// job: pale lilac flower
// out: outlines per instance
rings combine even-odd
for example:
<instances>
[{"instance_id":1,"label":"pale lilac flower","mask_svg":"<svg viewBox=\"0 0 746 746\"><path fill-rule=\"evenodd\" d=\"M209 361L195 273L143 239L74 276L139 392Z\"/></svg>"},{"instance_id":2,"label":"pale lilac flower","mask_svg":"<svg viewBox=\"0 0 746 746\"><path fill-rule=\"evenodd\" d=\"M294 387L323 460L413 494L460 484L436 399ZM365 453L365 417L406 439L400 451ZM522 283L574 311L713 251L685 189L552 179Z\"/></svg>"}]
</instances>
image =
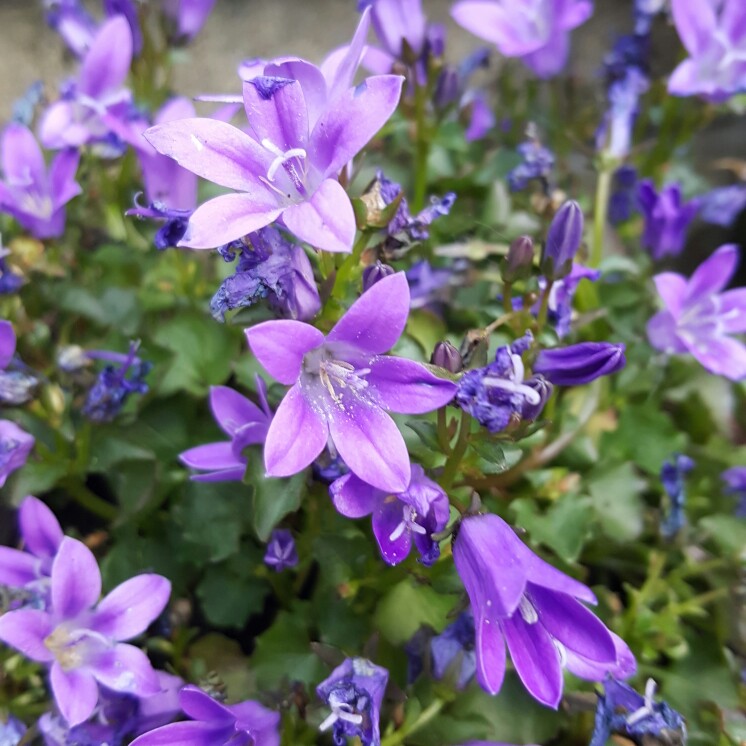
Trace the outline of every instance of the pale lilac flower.
<instances>
[{"instance_id":1,"label":"pale lilac flower","mask_svg":"<svg viewBox=\"0 0 746 746\"><path fill-rule=\"evenodd\" d=\"M43 154L33 134L22 124L13 122L6 127L2 135L0 158L4 180L0 182L0 211L8 213L37 238L55 238L62 235L65 225L65 205L82 191L75 178L80 156L75 150L67 149L57 154L47 171Z\"/></svg>"},{"instance_id":2,"label":"pale lilac flower","mask_svg":"<svg viewBox=\"0 0 746 746\"><path fill-rule=\"evenodd\" d=\"M630 67L625 76L611 84L608 91L609 108L603 119L596 136L598 149L605 152L609 156L620 159L626 158L631 150L633 129L638 114L640 97L649 89L650 82L646 74L636 67Z\"/></svg>"},{"instance_id":3,"label":"pale lilac flower","mask_svg":"<svg viewBox=\"0 0 746 746\"><path fill-rule=\"evenodd\" d=\"M140 736L132 742L131 746L165 746L169 744L184 746L281 746L279 733L280 715L251 700L229 705L216 701L196 686L187 685L179 693L180 707L191 720L165 725Z\"/></svg>"},{"instance_id":4,"label":"pale lilac flower","mask_svg":"<svg viewBox=\"0 0 746 746\"><path fill-rule=\"evenodd\" d=\"M519 145L517 151L521 158L521 162L508 173L507 179L510 190L515 192L525 189L530 180L537 180L542 184L545 191L549 189L549 179L554 168L555 159L553 153L536 139L531 139Z\"/></svg>"},{"instance_id":5,"label":"pale lilac flower","mask_svg":"<svg viewBox=\"0 0 746 746\"><path fill-rule=\"evenodd\" d=\"M328 678L317 687L317 694L331 709L331 714L320 724L320 730L324 731L333 728L333 736L335 744L344 744L347 738L355 737L359 738L363 746L380 746L380 710L388 679L388 671L363 658L348 659L334 669Z\"/></svg>"},{"instance_id":6,"label":"pale lilac flower","mask_svg":"<svg viewBox=\"0 0 746 746\"><path fill-rule=\"evenodd\" d=\"M215 198L199 207L190 219L185 236L178 245L193 248L212 248L240 238L281 218L284 226L298 238L320 249L337 252L350 252L357 227L350 199L336 177L390 117L398 103L403 78L390 75L369 77L356 87L331 95L325 77L316 67L298 63L278 66L283 75L304 75L303 79L265 75L243 83L243 94L251 135L224 122L198 118L162 124L147 130L146 137L158 151L198 175L237 192Z\"/></svg>"},{"instance_id":7,"label":"pale lilac flower","mask_svg":"<svg viewBox=\"0 0 746 746\"><path fill-rule=\"evenodd\" d=\"M0 487L4 486L7 479L10 474L23 466L26 462L35 442L35 438L23 430L10 420L0 420Z\"/></svg>"},{"instance_id":8,"label":"pale lilac flower","mask_svg":"<svg viewBox=\"0 0 746 746\"><path fill-rule=\"evenodd\" d=\"M213 386L210 390L210 404L213 415L220 428L229 436L230 440L206 444L192 448L180 454L179 458L184 465L205 472L191 476L194 481L241 481L246 471L247 460L243 452L247 446L264 443L272 418L272 413L266 398L266 387L262 377L256 376L257 390L260 404L259 406L229 387L223 386Z\"/></svg>"},{"instance_id":9,"label":"pale lilac flower","mask_svg":"<svg viewBox=\"0 0 746 746\"><path fill-rule=\"evenodd\" d=\"M80 0L44 0L46 11L46 20L50 27L57 31L72 52L79 57L83 57L91 45L96 33L97 27L96 21L85 8Z\"/></svg>"},{"instance_id":10,"label":"pale lilac flower","mask_svg":"<svg viewBox=\"0 0 746 746\"><path fill-rule=\"evenodd\" d=\"M422 564L431 566L440 556L439 544L432 536L444 529L449 519L449 498L438 485L426 476L421 466L413 463L411 480L405 491L394 494L373 487L353 474L348 474L336 480L330 487L330 495L336 509L347 518L360 518L371 514L373 531L383 558L390 565L398 564L408 557L413 541L420 554Z\"/></svg>"},{"instance_id":11,"label":"pale lilac flower","mask_svg":"<svg viewBox=\"0 0 746 746\"><path fill-rule=\"evenodd\" d=\"M677 273L667 272L656 275L653 279L665 308L650 319L647 326L648 339L655 349L671 354L691 354L710 372L735 380L746 378L746 345L729 336L746 332L746 288L724 290L734 273L738 262L739 252L737 245L727 244L717 250L696 269L689 280Z\"/></svg>"},{"instance_id":12,"label":"pale lilac flower","mask_svg":"<svg viewBox=\"0 0 746 746\"><path fill-rule=\"evenodd\" d=\"M11 716L6 721L0 720L0 746L17 746L20 742L27 730L26 726L19 720Z\"/></svg>"},{"instance_id":13,"label":"pale lilac flower","mask_svg":"<svg viewBox=\"0 0 746 746\"><path fill-rule=\"evenodd\" d=\"M428 260L424 259L416 262L406 271L406 275L410 290L411 306L414 309L433 306L447 297L450 284L453 277L453 271L447 268L433 266Z\"/></svg>"},{"instance_id":14,"label":"pale lilac flower","mask_svg":"<svg viewBox=\"0 0 746 746\"><path fill-rule=\"evenodd\" d=\"M298 564L298 556L294 539L290 531L286 529L277 529L273 531L267 546L266 552L264 558L264 563L273 568L277 572L281 572L286 569L294 567Z\"/></svg>"},{"instance_id":15,"label":"pale lilac flower","mask_svg":"<svg viewBox=\"0 0 746 746\"><path fill-rule=\"evenodd\" d=\"M654 260L659 260L668 255L676 256L683 250L688 228L699 210L700 205L698 200L684 201L680 186L676 183L666 185L657 193L652 181L647 179L640 182L638 186L638 202L644 218L644 226L642 240L643 247L649 251Z\"/></svg>"},{"instance_id":16,"label":"pale lilac flower","mask_svg":"<svg viewBox=\"0 0 746 746\"><path fill-rule=\"evenodd\" d=\"M746 91L746 7L741 0L671 0L673 20L682 42L690 56L676 68L669 79L668 88L670 93L681 96L700 95L712 101L723 101L735 94Z\"/></svg>"},{"instance_id":17,"label":"pale lilac flower","mask_svg":"<svg viewBox=\"0 0 746 746\"><path fill-rule=\"evenodd\" d=\"M635 662L627 646L604 626L581 602L596 604L596 598L589 588L554 568L534 554L517 536L508 524L496 515L471 515L463 519L454 537L453 550L454 560L469 597L474 617L476 638L477 678L483 689L495 695L501 688L506 666L506 643L516 670L531 695L544 704L556 708L561 697L563 685L563 667L582 678L601 681L607 673L627 677L635 671Z\"/></svg>"},{"instance_id":18,"label":"pale lilac flower","mask_svg":"<svg viewBox=\"0 0 746 746\"><path fill-rule=\"evenodd\" d=\"M99 684L115 691L142 697L160 692L159 681L146 655L138 648L120 642L141 635L163 610L170 596L170 582L159 575L145 574L137 576L118 586L97 604L101 591L101 576L94 556L86 546L77 540L65 537L60 545L51 569L50 605L47 611L20 609L0 616L0 639L32 660L49 665L51 687L58 708L70 725L77 725L90 717L99 701Z\"/></svg>"},{"instance_id":19,"label":"pale lilac flower","mask_svg":"<svg viewBox=\"0 0 746 746\"><path fill-rule=\"evenodd\" d=\"M587 21L593 11L593 4L588 0L461 0L452 7L451 15L457 23L480 38L495 44L502 55L509 57L519 57L539 78L548 78L560 73L568 59L570 31Z\"/></svg>"},{"instance_id":20,"label":"pale lilac flower","mask_svg":"<svg viewBox=\"0 0 746 746\"><path fill-rule=\"evenodd\" d=\"M602 376L614 374L626 366L625 345L600 342L586 342L559 348L540 350L533 365L533 371L543 376L552 384L562 386L576 386L586 384Z\"/></svg>"},{"instance_id":21,"label":"pale lilac flower","mask_svg":"<svg viewBox=\"0 0 746 746\"><path fill-rule=\"evenodd\" d=\"M716 188L705 194L699 198L700 210L699 217L706 222L726 227L731 226L739 215L746 207L746 184L736 184L728 186Z\"/></svg>"},{"instance_id":22,"label":"pale lilac flower","mask_svg":"<svg viewBox=\"0 0 746 746\"><path fill-rule=\"evenodd\" d=\"M264 322L245 331L251 350L270 375L283 384L292 386L280 405L269 428L264 451L265 465L269 476L283 477L298 473L316 459L330 440L351 471L364 481L380 489L401 493L409 486L411 471L407 449L400 432L386 410L406 414L426 413L445 405L454 395L456 385L434 375L423 364L383 354L394 346L405 328L410 306L409 290L404 273L397 273L379 281L359 298L326 336L316 328L298 321L282 320Z\"/></svg>"},{"instance_id":23,"label":"pale lilac flower","mask_svg":"<svg viewBox=\"0 0 746 746\"><path fill-rule=\"evenodd\" d=\"M16 406L25 403L31 399L35 388L38 384L38 379L30 373L24 364L15 357L16 343L16 337L12 324L5 320L0 320L0 404L12 406Z\"/></svg>"},{"instance_id":24,"label":"pale lilac flower","mask_svg":"<svg viewBox=\"0 0 746 746\"><path fill-rule=\"evenodd\" d=\"M69 83L61 99L49 107L42 119L39 130L40 140L45 147L55 149L80 146L90 143L106 144L113 134L119 139L118 132L124 127L131 114L131 91L124 87L130 68L133 52L132 34L127 20L122 16L114 16L101 27L82 61L77 78Z\"/></svg>"},{"instance_id":25,"label":"pale lilac flower","mask_svg":"<svg viewBox=\"0 0 746 746\"><path fill-rule=\"evenodd\" d=\"M476 660L474 618L470 611L464 611L459 615L454 623L450 625L439 635L432 638L430 642L430 650L433 676L440 680L450 673L456 673L455 685L457 689L464 689L474 677L476 673Z\"/></svg>"},{"instance_id":26,"label":"pale lilac flower","mask_svg":"<svg viewBox=\"0 0 746 746\"><path fill-rule=\"evenodd\" d=\"M177 40L192 40L202 28L210 14L217 0L165 0L163 6L164 13L175 23Z\"/></svg>"}]
</instances>

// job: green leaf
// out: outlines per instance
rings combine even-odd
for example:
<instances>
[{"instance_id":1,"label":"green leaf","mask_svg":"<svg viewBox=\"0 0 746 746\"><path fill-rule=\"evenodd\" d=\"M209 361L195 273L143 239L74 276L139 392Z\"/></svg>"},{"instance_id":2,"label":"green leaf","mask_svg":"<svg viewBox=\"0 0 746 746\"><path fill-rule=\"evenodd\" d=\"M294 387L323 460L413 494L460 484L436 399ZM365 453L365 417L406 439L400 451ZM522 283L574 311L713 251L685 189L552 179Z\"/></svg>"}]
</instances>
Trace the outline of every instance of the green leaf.
<instances>
[{"instance_id":1,"label":"green leaf","mask_svg":"<svg viewBox=\"0 0 746 746\"><path fill-rule=\"evenodd\" d=\"M746 552L746 522L739 520L734 520L731 516L721 515L712 515L702 519L699 524L724 553L733 555L737 557L743 557Z\"/></svg>"},{"instance_id":2,"label":"green leaf","mask_svg":"<svg viewBox=\"0 0 746 746\"><path fill-rule=\"evenodd\" d=\"M208 568L196 589L196 593L201 602L203 612L210 623L219 627L243 628L250 615L260 612L263 607L264 600L269 591L268 586L262 581L236 576L226 565L215 565Z\"/></svg>"},{"instance_id":3,"label":"green leaf","mask_svg":"<svg viewBox=\"0 0 746 746\"><path fill-rule=\"evenodd\" d=\"M631 464L625 463L609 468L593 472L587 483L590 492L592 504L604 532L607 536L621 542L631 541L639 537L643 529L643 506L640 494L645 485L644 481L639 478Z\"/></svg>"},{"instance_id":4,"label":"green leaf","mask_svg":"<svg viewBox=\"0 0 746 746\"><path fill-rule=\"evenodd\" d=\"M437 429L434 423L420 420L407 421L406 425L415 432L426 447L437 452L441 450L437 435Z\"/></svg>"}]
</instances>

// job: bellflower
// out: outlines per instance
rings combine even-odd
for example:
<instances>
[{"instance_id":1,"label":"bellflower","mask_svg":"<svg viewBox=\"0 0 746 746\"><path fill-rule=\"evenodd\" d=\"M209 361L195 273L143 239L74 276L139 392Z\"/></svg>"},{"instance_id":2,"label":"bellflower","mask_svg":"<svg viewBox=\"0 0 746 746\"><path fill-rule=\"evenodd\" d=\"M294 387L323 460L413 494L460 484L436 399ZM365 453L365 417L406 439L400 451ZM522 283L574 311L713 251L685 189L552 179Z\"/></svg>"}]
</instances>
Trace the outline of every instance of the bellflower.
<instances>
[{"instance_id":1,"label":"bellflower","mask_svg":"<svg viewBox=\"0 0 746 746\"><path fill-rule=\"evenodd\" d=\"M644 226L642 244L650 253L654 260L659 260L668 255L676 256L683 250L688 227L696 215L700 205L698 200L683 201L680 186L675 183L667 185L657 192L652 181L645 179L638 184L638 202L644 218Z\"/></svg>"},{"instance_id":2,"label":"bellflower","mask_svg":"<svg viewBox=\"0 0 746 746\"><path fill-rule=\"evenodd\" d=\"M464 518L454 538L453 549L454 560L471 602L475 625L476 641L477 678L483 688L493 695L500 690L504 677L506 661L505 648L507 644L516 671L531 695L544 704L556 708L562 695L564 667L580 677L592 680L602 680L607 672L626 677L635 671L635 663L627 646L604 626L581 602L596 604L596 598L589 588L554 568L534 554L517 536L508 524L496 515L472 515Z\"/></svg>"},{"instance_id":3,"label":"bellflower","mask_svg":"<svg viewBox=\"0 0 746 746\"><path fill-rule=\"evenodd\" d=\"M343 744L347 738L355 737L359 738L363 746L380 746L380 710L388 679L388 671L363 658L347 659L333 670L329 677L317 687L317 694L331 709L331 714L320 724L320 730L324 731L333 728L334 744Z\"/></svg>"},{"instance_id":4,"label":"bellflower","mask_svg":"<svg viewBox=\"0 0 746 746\"><path fill-rule=\"evenodd\" d=\"M35 442L34 437L20 428L13 421L0 419L0 487L4 486L7 479L10 474L23 466L26 462Z\"/></svg>"},{"instance_id":5,"label":"bellflower","mask_svg":"<svg viewBox=\"0 0 746 746\"><path fill-rule=\"evenodd\" d=\"M180 707L190 720L166 725L139 736L130 746L164 746L169 743L184 746L280 746L279 726L280 715L251 700L229 705L218 702L196 686L187 685L179 693Z\"/></svg>"},{"instance_id":6,"label":"bellflower","mask_svg":"<svg viewBox=\"0 0 746 746\"><path fill-rule=\"evenodd\" d=\"M413 541L420 553L422 564L431 566L440 556L439 546L432 536L445 528L449 517L449 502L447 496L438 485L426 476L421 466L413 463L411 480L405 491L394 494L373 487L353 474L348 474L335 481L330 487L330 495L336 509L347 518L358 518L372 514L373 531L384 559L389 565L397 565L409 555Z\"/></svg>"},{"instance_id":7,"label":"bellflower","mask_svg":"<svg viewBox=\"0 0 746 746\"><path fill-rule=\"evenodd\" d=\"M565 66L569 53L569 32L589 19L593 11L591 0L508 0L461 0L452 7L451 15L457 23L478 37L495 44L502 55L508 57L519 57L539 78L549 78L559 73Z\"/></svg>"},{"instance_id":8,"label":"bellflower","mask_svg":"<svg viewBox=\"0 0 746 746\"><path fill-rule=\"evenodd\" d=\"M241 481L246 470L247 460L243 453L246 446L264 443L272 418L272 414L266 398L266 387L262 378L256 376L259 406L229 387L223 386L213 386L210 390L210 404L213 415L220 428L229 436L230 441L221 441L192 448L180 454L179 458L184 465L206 473L192 475L194 481Z\"/></svg>"},{"instance_id":9,"label":"bellflower","mask_svg":"<svg viewBox=\"0 0 746 746\"><path fill-rule=\"evenodd\" d=\"M378 260L373 264L368 266L363 270L362 279L363 292L367 290L379 281L387 277L396 273L395 269L389 265Z\"/></svg>"},{"instance_id":10,"label":"bellflower","mask_svg":"<svg viewBox=\"0 0 746 746\"><path fill-rule=\"evenodd\" d=\"M666 538L672 538L683 528L686 522L685 505L686 498L685 479L688 473L694 468L695 464L692 459L682 454L675 454L671 460L664 463L661 469L660 476L661 482L669 498L669 505L667 514L661 524L661 533Z\"/></svg>"},{"instance_id":11,"label":"bellflower","mask_svg":"<svg viewBox=\"0 0 746 746\"><path fill-rule=\"evenodd\" d=\"M16 746L21 740L26 732L27 728L22 722L11 716L5 721L0 720L0 746Z\"/></svg>"},{"instance_id":12,"label":"bellflower","mask_svg":"<svg viewBox=\"0 0 746 746\"><path fill-rule=\"evenodd\" d=\"M746 184L736 184L714 189L699 198L700 210L699 217L706 222L726 227L731 226L746 206Z\"/></svg>"},{"instance_id":13,"label":"bellflower","mask_svg":"<svg viewBox=\"0 0 746 746\"><path fill-rule=\"evenodd\" d=\"M411 308L423 308L442 300L447 296L449 286L453 276L453 272L446 268L433 266L428 260L424 259L414 263L405 273L410 287Z\"/></svg>"},{"instance_id":14,"label":"bellflower","mask_svg":"<svg viewBox=\"0 0 746 746\"><path fill-rule=\"evenodd\" d=\"M97 25L95 20L86 9L80 0L44 0L44 5L46 9L46 20L49 26L59 34L72 52L78 57L83 57L85 53L90 47L96 33Z\"/></svg>"},{"instance_id":15,"label":"bellflower","mask_svg":"<svg viewBox=\"0 0 746 746\"><path fill-rule=\"evenodd\" d=\"M554 167L555 159L553 153L536 139L532 139L519 145L517 150L522 160L520 164L512 169L507 175L507 179L510 190L514 192L524 190L531 180L537 180L541 182L545 190L548 189L548 182Z\"/></svg>"},{"instance_id":16,"label":"bellflower","mask_svg":"<svg viewBox=\"0 0 746 746\"><path fill-rule=\"evenodd\" d=\"M86 546L77 540L65 537L60 545L51 568L50 607L46 611L22 609L8 612L0 617L0 639L32 660L49 665L51 686L57 706L70 725L82 723L92 715L99 698L98 684L115 691L143 697L161 691L158 679L145 654L137 648L121 642L142 634L164 608L170 595L170 583L160 575L146 574L137 576L118 586L97 604L101 590L101 576L94 556Z\"/></svg>"},{"instance_id":17,"label":"bellflower","mask_svg":"<svg viewBox=\"0 0 746 746\"><path fill-rule=\"evenodd\" d=\"M676 68L669 79L668 90L671 94L681 96L700 95L712 101L723 101L735 94L746 91L746 9L740 0L671 0L671 8L675 27L690 57Z\"/></svg>"},{"instance_id":18,"label":"bellflower","mask_svg":"<svg viewBox=\"0 0 746 746\"><path fill-rule=\"evenodd\" d=\"M650 33L654 18L659 14L663 12L670 0L635 0L634 4L635 26L635 33L639 35L646 35Z\"/></svg>"},{"instance_id":19,"label":"bellflower","mask_svg":"<svg viewBox=\"0 0 746 746\"><path fill-rule=\"evenodd\" d=\"M203 178L238 192L217 197L199 207L190 219L185 236L178 245L193 248L214 248L257 230L280 218L294 236L320 249L337 252L350 252L356 229L352 203L336 176L390 117L397 105L403 79L398 76L373 76L328 102L325 78L317 81L314 89L290 77L270 77L265 75L243 83L244 104L250 125L251 135L223 122L198 118L160 124L146 131L145 136L157 150ZM320 116L309 104L313 92L326 106Z\"/></svg>"},{"instance_id":20,"label":"bellflower","mask_svg":"<svg viewBox=\"0 0 746 746\"><path fill-rule=\"evenodd\" d=\"M35 138L25 125L13 121L4 129L0 143L0 161L4 178L0 183L0 211L10 214L27 230L39 239L54 238L61 236L65 225L65 205L82 191L75 179L80 154L68 148L56 156L47 170L42 152Z\"/></svg>"},{"instance_id":21,"label":"bellflower","mask_svg":"<svg viewBox=\"0 0 746 746\"><path fill-rule=\"evenodd\" d=\"M738 246L728 243L717 250L696 269L689 280L677 273L667 272L656 275L653 280L666 308L650 318L647 327L648 340L655 349L672 354L691 354L710 372L735 380L746 378L746 346L728 335L746 332L746 287L723 291L734 274L738 260Z\"/></svg>"},{"instance_id":22,"label":"bellflower","mask_svg":"<svg viewBox=\"0 0 746 746\"><path fill-rule=\"evenodd\" d=\"M215 4L216 0L165 0L163 4L163 13L175 23L177 40L191 41L203 27Z\"/></svg>"},{"instance_id":23,"label":"bellflower","mask_svg":"<svg viewBox=\"0 0 746 746\"><path fill-rule=\"evenodd\" d=\"M572 305L575 293L580 282L585 279L595 282L600 278L601 274L598 270L591 269L577 263L573 263L570 273L562 279L554 282L550 291L548 320L554 325L557 335L561 338L570 333L573 312ZM546 278L539 278L539 288L542 293L546 286ZM539 311L539 302L531 310L536 316Z\"/></svg>"},{"instance_id":24,"label":"bellflower","mask_svg":"<svg viewBox=\"0 0 746 746\"><path fill-rule=\"evenodd\" d=\"M455 666L456 680L456 687L463 690L474 677L476 672L475 631L473 615L468 610L460 614L454 623L450 625L439 635L433 637L430 643L432 670L435 679L443 679L452 667Z\"/></svg>"},{"instance_id":25,"label":"bellflower","mask_svg":"<svg viewBox=\"0 0 746 746\"><path fill-rule=\"evenodd\" d=\"M438 366L452 373L459 373L463 368L463 359L458 349L448 341L445 341L436 343L431 358L431 364Z\"/></svg>"},{"instance_id":26,"label":"bellflower","mask_svg":"<svg viewBox=\"0 0 746 746\"><path fill-rule=\"evenodd\" d=\"M290 531L285 529L277 529L273 531L268 544L264 558L264 563L269 566L274 568L276 572L281 572L286 569L294 567L298 564L298 557L294 540Z\"/></svg>"},{"instance_id":27,"label":"bellflower","mask_svg":"<svg viewBox=\"0 0 746 746\"><path fill-rule=\"evenodd\" d=\"M246 334L251 350L270 375L283 384L292 386L278 408L267 435L264 453L267 474L278 477L289 476L303 470L320 454L330 438L336 450L353 473L372 486L395 493L402 493L409 486L411 471L405 442L386 410L406 414L421 414L444 406L454 396L456 386L451 382L437 377L423 365L406 359L382 355L398 341L406 325L410 303L409 290L404 273L396 273L376 283L357 300L327 335L307 324L291 320L268 321L247 329Z\"/></svg>"},{"instance_id":28,"label":"bellflower","mask_svg":"<svg viewBox=\"0 0 746 746\"><path fill-rule=\"evenodd\" d=\"M617 225L630 219L634 211L636 205L637 171L633 166L621 166L615 171L612 183L612 192L609 203L609 220L612 224Z\"/></svg>"},{"instance_id":29,"label":"bellflower","mask_svg":"<svg viewBox=\"0 0 746 746\"><path fill-rule=\"evenodd\" d=\"M305 321L314 317L322 306L309 259L302 247L287 240L277 228L269 226L250 234L246 239L250 246L242 245L240 257L234 274L223 281L210 304L213 317L223 322L226 310L250 306L263 299L283 317Z\"/></svg>"},{"instance_id":30,"label":"bellflower","mask_svg":"<svg viewBox=\"0 0 746 746\"><path fill-rule=\"evenodd\" d=\"M77 78L68 84L62 98L48 108L40 124L39 133L42 144L46 147L56 149L104 142L130 117L131 105L131 93L124 85L128 75L133 55L133 41L129 24L123 16L119 15L107 21L99 30L84 57Z\"/></svg>"},{"instance_id":31,"label":"bellflower","mask_svg":"<svg viewBox=\"0 0 746 746\"><path fill-rule=\"evenodd\" d=\"M610 85L608 92L609 109L605 115L597 134L598 149L615 158L622 159L628 157L632 144L632 137L634 125L639 111L639 98L649 89L649 80L646 74L636 67L630 67L624 76Z\"/></svg>"},{"instance_id":32,"label":"bellflower","mask_svg":"<svg viewBox=\"0 0 746 746\"><path fill-rule=\"evenodd\" d=\"M617 733L638 742L645 742L648 735L660 743L686 743L686 729L685 722L681 715L663 701L656 703L654 699L655 683L651 678L647 681L644 697L624 683L609 677L604 682L604 694L599 696L596 712L594 729L590 746L605 746L612 734Z\"/></svg>"},{"instance_id":33,"label":"bellflower","mask_svg":"<svg viewBox=\"0 0 746 746\"><path fill-rule=\"evenodd\" d=\"M742 467L736 466L723 471L720 476L726 486L726 493L737 497L739 502L736 508L736 515L740 517L746 517L746 466Z\"/></svg>"},{"instance_id":34,"label":"bellflower","mask_svg":"<svg viewBox=\"0 0 746 746\"><path fill-rule=\"evenodd\" d=\"M533 371L542 375L554 385L567 386L574 386L586 384L602 376L613 374L624 368L626 361L624 353L626 345L597 342L586 342L561 348L549 349L540 351L533 366Z\"/></svg>"},{"instance_id":35,"label":"bellflower","mask_svg":"<svg viewBox=\"0 0 746 746\"><path fill-rule=\"evenodd\" d=\"M371 8L371 22L382 48L369 48L365 54L366 66L372 65L371 69L378 73L389 73L398 59L410 63L421 58L427 39L427 20L423 12L421 0L375 0L369 4Z\"/></svg>"},{"instance_id":36,"label":"bellflower","mask_svg":"<svg viewBox=\"0 0 746 746\"><path fill-rule=\"evenodd\" d=\"M572 271L574 258L582 243L584 227L584 218L582 210L576 201L571 200L564 203L555 214L548 229L547 236L541 259L541 271L544 276L552 280L562 279Z\"/></svg>"},{"instance_id":37,"label":"bellflower","mask_svg":"<svg viewBox=\"0 0 746 746\"><path fill-rule=\"evenodd\" d=\"M24 364L15 358L16 337L11 323L0 319L0 404L15 406L25 403L32 398L34 390L38 384L38 379L30 373Z\"/></svg>"}]
</instances>

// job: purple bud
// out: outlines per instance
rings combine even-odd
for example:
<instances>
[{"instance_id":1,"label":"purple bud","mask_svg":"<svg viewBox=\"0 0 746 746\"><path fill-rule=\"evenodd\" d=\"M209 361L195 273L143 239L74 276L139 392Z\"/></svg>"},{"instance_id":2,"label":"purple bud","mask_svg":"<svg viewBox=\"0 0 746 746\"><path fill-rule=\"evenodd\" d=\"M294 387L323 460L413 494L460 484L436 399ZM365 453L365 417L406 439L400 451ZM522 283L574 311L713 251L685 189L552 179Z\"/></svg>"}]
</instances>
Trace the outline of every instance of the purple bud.
<instances>
[{"instance_id":1,"label":"purple bud","mask_svg":"<svg viewBox=\"0 0 746 746\"><path fill-rule=\"evenodd\" d=\"M538 393L540 401L536 404L525 398L521 413L522 419L527 420L534 420L540 415L553 392L553 385L545 378L541 375L535 375L525 381L525 385Z\"/></svg>"},{"instance_id":2,"label":"purple bud","mask_svg":"<svg viewBox=\"0 0 746 746\"><path fill-rule=\"evenodd\" d=\"M551 280L560 279L571 272L573 259L581 244L583 235L584 221L582 210L576 201L571 200L563 204L554 217L549 228L542 258L541 268L544 275Z\"/></svg>"},{"instance_id":3,"label":"purple bud","mask_svg":"<svg viewBox=\"0 0 746 746\"><path fill-rule=\"evenodd\" d=\"M517 238L511 243L505 260L502 265L501 272L503 280L508 283L512 283L518 280L527 278L530 274L534 255L534 247L533 240L529 237L524 235Z\"/></svg>"},{"instance_id":4,"label":"purple bud","mask_svg":"<svg viewBox=\"0 0 746 746\"><path fill-rule=\"evenodd\" d=\"M386 277L395 274L396 270L389 265L385 264L380 261L376 261L375 263L365 268L363 272L362 283L364 292L370 289L375 284Z\"/></svg>"},{"instance_id":5,"label":"purple bud","mask_svg":"<svg viewBox=\"0 0 746 746\"><path fill-rule=\"evenodd\" d=\"M533 367L534 372L543 375L553 384L563 386L570 386L586 384L602 376L612 374L624 368L626 361L624 353L625 344L587 342L556 349L540 351Z\"/></svg>"},{"instance_id":6,"label":"purple bud","mask_svg":"<svg viewBox=\"0 0 746 746\"><path fill-rule=\"evenodd\" d=\"M463 363L461 355L458 349L448 341L443 341L436 344L431 357L431 363L444 369L452 373L458 373L463 368Z\"/></svg>"},{"instance_id":7,"label":"purple bud","mask_svg":"<svg viewBox=\"0 0 746 746\"><path fill-rule=\"evenodd\" d=\"M286 569L294 567L298 564L298 556L294 540L290 531L285 529L276 529L272 533L266 552L264 559L265 564L274 568L275 572L280 572Z\"/></svg>"}]
</instances>

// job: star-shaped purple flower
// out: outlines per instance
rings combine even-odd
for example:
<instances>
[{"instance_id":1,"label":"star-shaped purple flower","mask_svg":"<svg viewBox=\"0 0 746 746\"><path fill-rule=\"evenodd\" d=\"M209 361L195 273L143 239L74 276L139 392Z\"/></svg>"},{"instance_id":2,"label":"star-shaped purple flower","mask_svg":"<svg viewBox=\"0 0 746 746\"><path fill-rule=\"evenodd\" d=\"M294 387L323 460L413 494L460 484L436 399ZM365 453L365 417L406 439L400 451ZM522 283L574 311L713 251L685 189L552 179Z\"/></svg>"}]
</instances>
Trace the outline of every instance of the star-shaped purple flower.
<instances>
[{"instance_id":1,"label":"star-shaped purple flower","mask_svg":"<svg viewBox=\"0 0 746 746\"><path fill-rule=\"evenodd\" d=\"M49 608L45 611L24 609L8 612L0 617L0 641L18 650L30 659L50 666L50 683L57 706L70 725L82 723L92 715L99 698L99 684L115 691L142 697L160 692L159 680L146 655L139 648L120 642L141 635L164 609L170 594L170 583L166 578L153 574L141 574L119 585L98 603L102 582L95 558L85 544L66 536L60 545L52 565Z\"/></svg>"},{"instance_id":2,"label":"star-shaped purple flower","mask_svg":"<svg viewBox=\"0 0 746 746\"><path fill-rule=\"evenodd\" d=\"M298 562L298 556L294 539L291 532L286 529L277 529L273 531L268 544L264 558L265 564L273 568L277 572L282 572L283 570L297 566Z\"/></svg>"},{"instance_id":3,"label":"star-shaped purple flower","mask_svg":"<svg viewBox=\"0 0 746 746\"><path fill-rule=\"evenodd\" d=\"M710 372L735 380L746 378L746 345L728 335L746 333L746 288L724 290L734 273L738 262L739 253L737 245L727 244L718 249L695 270L689 280L677 273L667 272L656 275L653 279L665 308L650 319L647 326L648 339L655 349L672 354L691 354Z\"/></svg>"},{"instance_id":4,"label":"star-shaped purple flower","mask_svg":"<svg viewBox=\"0 0 746 746\"><path fill-rule=\"evenodd\" d=\"M644 218L644 229L642 239L642 244L656 261L668 255L676 256L683 250L688 228L700 208L699 200L684 201L680 186L675 183L669 184L657 192L652 181L643 179L638 186L638 202Z\"/></svg>"},{"instance_id":5,"label":"star-shaped purple flower","mask_svg":"<svg viewBox=\"0 0 746 746\"><path fill-rule=\"evenodd\" d=\"M336 450L353 473L372 486L395 494L404 492L409 486L411 471L407 449L401 434L386 410L404 414L420 414L442 407L451 400L456 390L455 384L433 374L423 365L413 361L383 354L394 346L405 328L410 304L409 290L404 273L397 273L379 281L360 297L327 335L310 325L292 320L267 321L248 329L246 333L251 350L270 375L280 382L292 387L280 404L267 434L264 455L267 474L281 478L297 473L313 462L331 439Z\"/></svg>"}]
</instances>

